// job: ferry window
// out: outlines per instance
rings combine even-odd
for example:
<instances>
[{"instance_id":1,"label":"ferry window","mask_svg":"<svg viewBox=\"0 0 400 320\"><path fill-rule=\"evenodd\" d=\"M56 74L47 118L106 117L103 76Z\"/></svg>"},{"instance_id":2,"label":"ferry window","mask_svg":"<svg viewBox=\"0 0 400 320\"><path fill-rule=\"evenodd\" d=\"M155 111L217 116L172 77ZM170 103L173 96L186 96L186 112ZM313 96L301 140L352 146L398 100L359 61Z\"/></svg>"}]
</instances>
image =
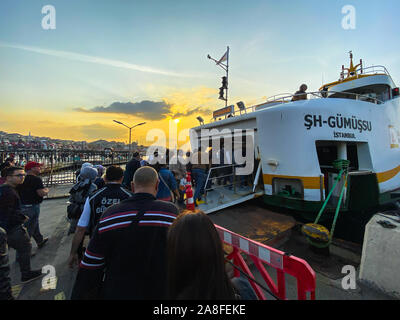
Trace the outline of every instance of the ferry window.
<instances>
[{"instance_id":1,"label":"ferry window","mask_svg":"<svg viewBox=\"0 0 400 320\"><path fill-rule=\"evenodd\" d=\"M374 98L380 101L386 101L390 99L390 87L387 85L382 84L378 84L376 85L372 85L354 89L350 91L351 90L347 91L353 93L363 95L360 99L360 100L371 101L369 102L374 102Z\"/></svg>"},{"instance_id":2,"label":"ferry window","mask_svg":"<svg viewBox=\"0 0 400 320\"><path fill-rule=\"evenodd\" d=\"M326 169L333 169L333 162L338 159L338 150L335 142L325 141L316 141L316 147L318 158L319 164L323 172ZM359 170L358 151L357 144L348 142L346 147L347 153L347 158L350 162L350 170Z\"/></svg>"},{"instance_id":3,"label":"ferry window","mask_svg":"<svg viewBox=\"0 0 400 320\"><path fill-rule=\"evenodd\" d=\"M337 146L333 145L322 145L322 146L317 143L317 152L319 163L321 167L332 167L333 161L337 159Z\"/></svg>"},{"instance_id":4,"label":"ferry window","mask_svg":"<svg viewBox=\"0 0 400 320\"><path fill-rule=\"evenodd\" d=\"M359 166L358 159L358 152L357 145L355 144L348 144L347 147L347 158L350 162L350 169L353 170L358 170Z\"/></svg>"},{"instance_id":5,"label":"ferry window","mask_svg":"<svg viewBox=\"0 0 400 320\"><path fill-rule=\"evenodd\" d=\"M374 85L370 85L342 92L330 94L329 98L339 98L356 99L356 95L363 95L358 97L361 100L370 102L375 103L376 99L383 102L390 99L390 86L383 84L378 84Z\"/></svg>"}]
</instances>

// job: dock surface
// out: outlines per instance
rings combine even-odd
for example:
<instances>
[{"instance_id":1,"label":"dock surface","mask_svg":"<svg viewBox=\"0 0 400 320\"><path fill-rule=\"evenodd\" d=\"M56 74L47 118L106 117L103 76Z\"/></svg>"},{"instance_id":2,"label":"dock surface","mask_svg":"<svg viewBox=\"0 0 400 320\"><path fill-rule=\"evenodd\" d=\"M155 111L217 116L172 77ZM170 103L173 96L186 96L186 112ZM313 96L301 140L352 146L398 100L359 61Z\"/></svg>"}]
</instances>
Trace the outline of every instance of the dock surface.
<instances>
[{"instance_id":1,"label":"dock surface","mask_svg":"<svg viewBox=\"0 0 400 320\"><path fill-rule=\"evenodd\" d=\"M342 275L340 271L342 266L346 264L354 264L357 269L359 267L355 262L334 256L330 260L318 261L312 257L296 231L294 219L290 216L280 215L261 207L256 202L249 202L209 215L213 222L223 227L257 241L268 244L283 251L291 253L307 261L316 273L317 286L316 299L325 300L354 300L375 299L379 300L392 299L388 296L357 283L357 288L353 290L344 290L341 286ZM42 278L21 286L19 268L15 261L15 250L10 248L9 254L13 291L17 300L69 300L77 272L77 268L70 269L67 263L73 235L67 235L69 224L66 218L66 205L67 198L57 198L44 201L41 206L40 227L43 235L49 237L49 241L42 249L38 250L33 240L33 252L37 253L31 258L32 269L39 269L47 265L53 266L57 280L55 289L43 290L42 285ZM287 294L289 299L297 299L296 279L287 276ZM271 242L278 233L286 235L274 244ZM273 219L277 219L283 223L278 228L274 225ZM255 272L255 277L261 280L260 276Z\"/></svg>"}]
</instances>

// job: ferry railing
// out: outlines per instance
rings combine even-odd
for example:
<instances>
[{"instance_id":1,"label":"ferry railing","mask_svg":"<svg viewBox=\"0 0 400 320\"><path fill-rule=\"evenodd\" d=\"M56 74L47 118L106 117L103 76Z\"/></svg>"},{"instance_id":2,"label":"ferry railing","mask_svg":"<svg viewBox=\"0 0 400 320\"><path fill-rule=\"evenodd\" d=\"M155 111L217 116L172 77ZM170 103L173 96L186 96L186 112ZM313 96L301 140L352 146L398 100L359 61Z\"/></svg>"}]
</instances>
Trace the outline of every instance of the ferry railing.
<instances>
[{"instance_id":1,"label":"ferry railing","mask_svg":"<svg viewBox=\"0 0 400 320\"><path fill-rule=\"evenodd\" d=\"M266 102L256 105L240 110L234 110L231 114L225 115L225 119L232 117L240 115L254 112L258 110L274 106L278 104L283 104L302 100L293 100L294 97L301 96L305 95L311 99L338 98L350 99L359 101L363 101L372 103L376 104L380 104L385 103L381 100L364 94L358 94L349 92L335 91L323 91L307 92L300 94L287 94L285 93L272 96L267 98ZM209 121L211 122L221 121L221 118L213 118Z\"/></svg>"},{"instance_id":2,"label":"ferry railing","mask_svg":"<svg viewBox=\"0 0 400 320\"><path fill-rule=\"evenodd\" d=\"M295 96L291 93L283 93L279 94L276 95L272 96L271 96L267 98L267 102L270 101L276 101L286 97L293 96Z\"/></svg>"},{"instance_id":3,"label":"ferry railing","mask_svg":"<svg viewBox=\"0 0 400 320\"><path fill-rule=\"evenodd\" d=\"M315 300L316 280L316 276L314 271L305 260L299 258L237 234L217 225L215 225L221 240L224 243L232 248L231 252L227 254L226 260L232 260L234 265L240 268L244 272L259 300L267 300L266 296L262 288L255 279L248 265L242 255L245 255L251 259L273 296L283 300L287 300L286 279L286 275L290 275L296 278L297 284L297 300L306 300L309 293L309 300ZM276 280L275 282L265 267L266 264L276 270ZM234 268L234 277L240 277L240 271Z\"/></svg>"},{"instance_id":4,"label":"ferry railing","mask_svg":"<svg viewBox=\"0 0 400 320\"><path fill-rule=\"evenodd\" d=\"M384 74L390 76L389 72L388 71L385 66L379 65L373 65L375 66L364 67L357 68L355 74L351 75L348 74L350 73L346 70L345 74L344 72L343 74L342 81L345 75L346 77L353 76L361 75L374 74Z\"/></svg>"},{"instance_id":5,"label":"ferry railing","mask_svg":"<svg viewBox=\"0 0 400 320\"><path fill-rule=\"evenodd\" d=\"M363 94L358 94L349 92L335 91L316 91L314 92L306 92L303 94L298 94L280 95L269 97L265 103L258 106L261 106L270 103L278 101L285 103L297 101L302 101L300 100L293 100L294 97L307 95L311 97L311 99L332 98L343 98L343 96L349 97L348 99L360 100L375 103L375 104L380 104L384 102L373 97ZM334 94L341 95L337 97L333 96ZM280 98L274 98L278 96ZM303 99L306 100L308 99Z\"/></svg>"}]
</instances>

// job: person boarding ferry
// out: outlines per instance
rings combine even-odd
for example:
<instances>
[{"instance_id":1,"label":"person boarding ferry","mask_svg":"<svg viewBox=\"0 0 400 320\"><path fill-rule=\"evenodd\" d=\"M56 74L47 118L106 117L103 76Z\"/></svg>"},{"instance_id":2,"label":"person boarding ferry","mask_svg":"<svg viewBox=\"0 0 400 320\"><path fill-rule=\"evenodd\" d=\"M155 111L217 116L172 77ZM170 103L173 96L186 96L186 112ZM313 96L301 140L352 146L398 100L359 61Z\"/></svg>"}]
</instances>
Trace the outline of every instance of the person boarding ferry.
<instances>
[{"instance_id":1,"label":"person boarding ferry","mask_svg":"<svg viewBox=\"0 0 400 320\"><path fill-rule=\"evenodd\" d=\"M78 263L78 249L84 238L86 233L92 235L95 227L104 211L112 205L117 204L133 195L133 194L122 187L123 173L124 173L122 168L115 166L111 166L106 170L105 179L105 186L86 199L82 214L78 222L74 237L72 242L69 260L68 263L71 268Z\"/></svg>"},{"instance_id":2,"label":"person boarding ferry","mask_svg":"<svg viewBox=\"0 0 400 320\"><path fill-rule=\"evenodd\" d=\"M90 241L81 263L71 297L72 300L91 299L162 299L166 297L166 256L167 234L168 227L172 224L179 212L176 206L171 203L155 199L159 183L158 174L153 168L145 166L138 169L134 175L132 184L133 196L116 205L110 207L105 211L98 224Z\"/></svg>"}]
</instances>

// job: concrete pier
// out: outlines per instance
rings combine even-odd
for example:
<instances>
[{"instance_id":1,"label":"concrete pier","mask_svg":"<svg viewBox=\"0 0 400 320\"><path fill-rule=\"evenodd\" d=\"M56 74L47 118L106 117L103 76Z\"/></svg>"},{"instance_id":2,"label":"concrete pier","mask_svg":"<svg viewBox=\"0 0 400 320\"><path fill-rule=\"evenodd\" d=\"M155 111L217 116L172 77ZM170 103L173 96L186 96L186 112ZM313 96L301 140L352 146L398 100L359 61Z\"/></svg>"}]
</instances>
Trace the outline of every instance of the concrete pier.
<instances>
[{"instance_id":1,"label":"concrete pier","mask_svg":"<svg viewBox=\"0 0 400 320\"><path fill-rule=\"evenodd\" d=\"M400 277L399 273L400 267L400 223L378 214L373 216L366 226L364 240L360 270L360 280L381 290L386 293L400 299ZM395 227L385 226L385 222L391 224ZM384 226L379 223L383 221ZM386 217L392 217L388 215Z\"/></svg>"}]
</instances>

